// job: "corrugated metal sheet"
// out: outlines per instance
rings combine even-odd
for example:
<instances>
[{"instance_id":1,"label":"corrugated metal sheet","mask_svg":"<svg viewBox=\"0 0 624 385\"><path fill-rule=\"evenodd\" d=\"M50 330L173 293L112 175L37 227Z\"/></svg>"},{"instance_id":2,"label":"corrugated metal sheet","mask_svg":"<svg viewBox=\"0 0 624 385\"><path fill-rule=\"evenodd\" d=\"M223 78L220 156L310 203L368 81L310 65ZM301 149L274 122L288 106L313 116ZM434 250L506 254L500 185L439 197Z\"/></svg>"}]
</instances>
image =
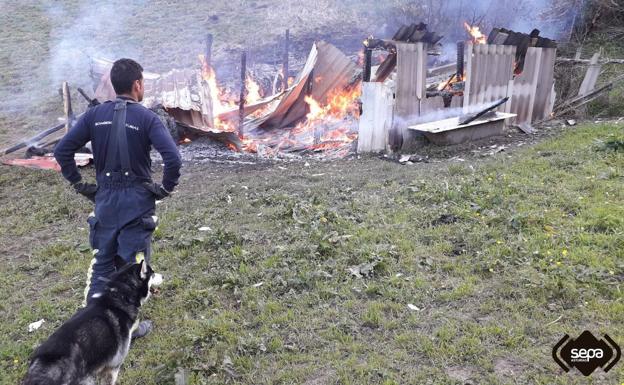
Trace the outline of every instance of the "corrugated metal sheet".
<instances>
[{"instance_id":1,"label":"corrugated metal sheet","mask_svg":"<svg viewBox=\"0 0 624 385\"><path fill-rule=\"evenodd\" d=\"M545 48L529 47L526 53L523 72L514 79L510 112L517 114L514 124L518 125L524 123L529 123L549 117L552 111L552 104L551 100L553 91L554 77L554 66L556 55L556 48Z\"/></svg>"},{"instance_id":2,"label":"corrugated metal sheet","mask_svg":"<svg viewBox=\"0 0 624 385\"><path fill-rule=\"evenodd\" d=\"M145 92L142 104L148 108L154 107L160 104L180 123L202 130L213 131L212 104L208 84L203 81L199 70L191 69L175 69L163 74L144 73L144 80ZM109 68L105 69L95 94L96 98L101 101L112 100L116 97L110 81Z\"/></svg>"},{"instance_id":3,"label":"corrugated metal sheet","mask_svg":"<svg viewBox=\"0 0 624 385\"><path fill-rule=\"evenodd\" d=\"M466 44L466 79L464 95L464 107L486 104L502 99L510 94L509 83L513 76L513 65L517 48L513 46L482 44ZM499 111L505 110L505 106L500 106Z\"/></svg>"},{"instance_id":4,"label":"corrugated metal sheet","mask_svg":"<svg viewBox=\"0 0 624 385\"><path fill-rule=\"evenodd\" d=\"M145 95L142 104L148 108L156 107L160 103L176 121L194 131L194 134L216 134L218 139L239 145L237 134L233 131L237 125L225 125L220 128L214 127L212 114L213 108L208 84L203 81L200 70L188 69L179 70L175 69L164 74L144 72ZM113 62L105 59L92 59L91 76L100 79L96 88L95 97L101 101L113 100L116 96L110 81L109 73ZM251 114L268 104L281 95L279 94L245 106L245 115ZM239 114L238 107L219 115L218 118L223 121L237 121Z\"/></svg>"}]
</instances>

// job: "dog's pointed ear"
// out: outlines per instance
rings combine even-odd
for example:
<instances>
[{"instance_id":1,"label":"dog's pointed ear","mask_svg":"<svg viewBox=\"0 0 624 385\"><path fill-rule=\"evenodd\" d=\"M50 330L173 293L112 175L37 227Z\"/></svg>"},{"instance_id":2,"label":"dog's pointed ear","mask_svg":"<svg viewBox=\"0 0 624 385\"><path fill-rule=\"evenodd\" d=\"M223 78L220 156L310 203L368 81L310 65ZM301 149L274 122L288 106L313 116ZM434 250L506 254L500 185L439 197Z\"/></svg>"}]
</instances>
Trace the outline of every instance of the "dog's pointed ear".
<instances>
[{"instance_id":1,"label":"dog's pointed ear","mask_svg":"<svg viewBox=\"0 0 624 385\"><path fill-rule=\"evenodd\" d=\"M114 264L116 269L118 270L124 267L127 263L121 256L117 255L115 255L114 260Z\"/></svg>"},{"instance_id":2,"label":"dog's pointed ear","mask_svg":"<svg viewBox=\"0 0 624 385\"><path fill-rule=\"evenodd\" d=\"M144 259L140 263L141 266L140 271L140 278L143 280L147 279L148 269L147 264Z\"/></svg>"}]
</instances>

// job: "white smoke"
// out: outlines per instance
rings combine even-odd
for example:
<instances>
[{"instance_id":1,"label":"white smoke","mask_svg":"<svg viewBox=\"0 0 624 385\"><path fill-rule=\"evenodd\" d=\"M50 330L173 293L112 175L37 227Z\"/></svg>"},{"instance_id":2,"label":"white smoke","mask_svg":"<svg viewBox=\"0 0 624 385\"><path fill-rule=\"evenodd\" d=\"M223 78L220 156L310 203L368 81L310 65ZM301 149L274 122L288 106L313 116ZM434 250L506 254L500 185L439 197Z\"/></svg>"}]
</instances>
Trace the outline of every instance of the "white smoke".
<instances>
[{"instance_id":1,"label":"white smoke","mask_svg":"<svg viewBox=\"0 0 624 385\"><path fill-rule=\"evenodd\" d=\"M55 85L59 85L64 81L69 81L74 84L86 85L88 80L89 57L97 57L115 59L122 57L136 57L141 48L136 42L131 33L132 24L145 0L128 2L115 0L104 2L90 2L81 5L77 11L58 3L52 3L46 7L46 15L53 20L65 20L63 24L56 24L57 28L51 32L50 47L50 59L48 63L49 81Z\"/></svg>"}]
</instances>

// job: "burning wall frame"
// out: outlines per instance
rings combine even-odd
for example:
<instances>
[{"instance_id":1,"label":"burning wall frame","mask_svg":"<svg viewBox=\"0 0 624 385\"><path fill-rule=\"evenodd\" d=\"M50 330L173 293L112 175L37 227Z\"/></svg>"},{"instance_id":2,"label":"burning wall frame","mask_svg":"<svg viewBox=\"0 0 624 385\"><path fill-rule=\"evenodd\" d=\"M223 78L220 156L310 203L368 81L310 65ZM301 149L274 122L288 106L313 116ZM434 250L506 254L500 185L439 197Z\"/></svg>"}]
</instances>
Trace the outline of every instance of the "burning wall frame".
<instances>
[{"instance_id":1,"label":"burning wall frame","mask_svg":"<svg viewBox=\"0 0 624 385\"><path fill-rule=\"evenodd\" d=\"M546 119L551 115L555 101L554 82L554 67L556 55L556 43L551 40L506 30L494 29L488 42L497 44L466 44L464 58L465 62L465 87L463 96L453 96L449 107L462 107L466 110L473 106L486 104L507 97L511 98L508 103L498 108L500 112L516 114L511 123L518 126ZM446 104L441 96L426 97L425 87L427 70L426 63L427 48L426 43L397 43L396 61L397 69L395 98L388 97L390 91L383 86L373 86L363 82L362 113L360 124L360 139L363 143L358 143L358 152L382 151L411 151L424 143L420 137L408 128L404 119L443 109ZM522 67L522 72L514 76L514 69ZM542 47L529 46L533 40ZM412 56L412 51L421 53ZM420 44L424 48L415 48Z\"/></svg>"}]
</instances>

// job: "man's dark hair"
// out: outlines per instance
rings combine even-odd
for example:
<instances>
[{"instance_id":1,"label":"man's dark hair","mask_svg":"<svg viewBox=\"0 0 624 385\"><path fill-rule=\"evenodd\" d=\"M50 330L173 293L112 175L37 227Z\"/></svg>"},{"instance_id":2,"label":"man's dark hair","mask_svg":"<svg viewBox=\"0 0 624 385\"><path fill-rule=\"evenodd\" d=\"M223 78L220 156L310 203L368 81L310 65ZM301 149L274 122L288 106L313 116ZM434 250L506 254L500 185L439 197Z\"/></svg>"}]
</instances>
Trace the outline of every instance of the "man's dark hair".
<instances>
[{"instance_id":1,"label":"man's dark hair","mask_svg":"<svg viewBox=\"0 0 624 385\"><path fill-rule=\"evenodd\" d=\"M117 95L131 92L134 81L142 79L142 73L143 69L140 64L131 59L123 58L114 62L110 72L110 80Z\"/></svg>"}]
</instances>

